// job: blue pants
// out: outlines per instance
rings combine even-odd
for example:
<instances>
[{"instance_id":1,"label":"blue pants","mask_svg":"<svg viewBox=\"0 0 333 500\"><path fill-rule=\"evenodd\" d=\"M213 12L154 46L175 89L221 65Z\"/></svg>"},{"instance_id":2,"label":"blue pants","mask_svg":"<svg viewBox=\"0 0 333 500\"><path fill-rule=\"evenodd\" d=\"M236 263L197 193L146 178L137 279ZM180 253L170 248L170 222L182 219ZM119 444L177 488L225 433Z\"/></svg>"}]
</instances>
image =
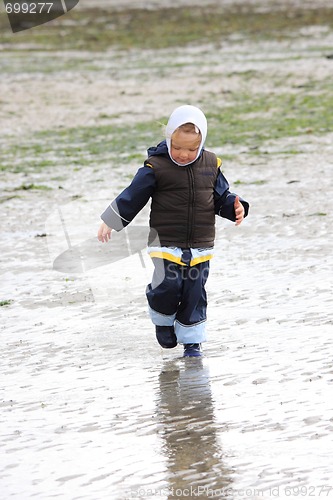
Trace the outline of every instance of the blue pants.
<instances>
[{"instance_id":1,"label":"blue pants","mask_svg":"<svg viewBox=\"0 0 333 500\"><path fill-rule=\"evenodd\" d=\"M191 267L187 266L182 266L172 262L159 258L152 258L155 267L151 284L147 286L146 294L149 306L149 310L152 322L156 325L165 326L174 326L178 342L183 344L188 343L200 343L206 341L206 333L205 329L206 321L207 298L205 288L205 284L207 280L209 272L209 261L204 262Z\"/></svg>"}]
</instances>

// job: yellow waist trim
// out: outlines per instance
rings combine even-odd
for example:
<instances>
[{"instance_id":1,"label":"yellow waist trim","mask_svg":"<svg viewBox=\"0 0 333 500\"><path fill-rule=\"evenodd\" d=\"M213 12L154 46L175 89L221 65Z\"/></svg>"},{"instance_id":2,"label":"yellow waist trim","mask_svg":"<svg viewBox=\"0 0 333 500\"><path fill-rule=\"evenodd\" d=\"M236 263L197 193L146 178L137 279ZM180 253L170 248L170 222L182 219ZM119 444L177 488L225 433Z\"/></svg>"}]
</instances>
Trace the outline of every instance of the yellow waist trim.
<instances>
[{"instance_id":1,"label":"yellow waist trim","mask_svg":"<svg viewBox=\"0 0 333 500\"><path fill-rule=\"evenodd\" d=\"M183 266L187 265L182 262L180 257L177 257L170 253L161 251L154 251L149 254L151 258L155 257L156 258L162 258L166 260L170 261ZM190 261L190 267L194 266L200 263L205 262L211 259L212 259L213 255L206 255L204 256L195 258Z\"/></svg>"},{"instance_id":2,"label":"yellow waist trim","mask_svg":"<svg viewBox=\"0 0 333 500\"><path fill-rule=\"evenodd\" d=\"M213 255L206 255L204 256L195 258L191 260L190 265L191 267L200 263L205 262L211 259L212 259Z\"/></svg>"},{"instance_id":3,"label":"yellow waist trim","mask_svg":"<svg viewBox=\"0 0 333 500\"><path fill-rule=\"evenodd\" d=\"M155 257L158 258L162 258L172 262L176 263L180 265L186 266L187 265L182 262L181 263L181 258L179 257L174 256L173 254L161 251L154 251L149 254L151 258Z\"/></svg>"}]
</instances>

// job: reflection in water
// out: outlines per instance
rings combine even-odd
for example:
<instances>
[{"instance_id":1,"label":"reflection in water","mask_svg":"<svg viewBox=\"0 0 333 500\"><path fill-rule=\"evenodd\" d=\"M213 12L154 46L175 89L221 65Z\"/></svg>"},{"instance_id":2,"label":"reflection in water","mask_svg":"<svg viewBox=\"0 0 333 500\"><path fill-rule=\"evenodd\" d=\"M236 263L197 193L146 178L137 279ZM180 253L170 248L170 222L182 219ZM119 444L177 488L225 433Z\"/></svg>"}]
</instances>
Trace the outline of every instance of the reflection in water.
<instances>
[{"instance_id":1,"label":"reflection in water","mask_svg":"<svg viewBox=\"0 0 333 500\"><path fill-rule=\"evenodd\" d=\"M216 430L208 367L204 366L203 359L193 358L169 362L165 364L159 378L161 395L158 414L163 427L162 434L165 441L165 446L169 475L169 499L181 496L178 493L183 492L182 497L193 498L223 498L225 491L230 487L232 471L227 469L223 463L223 454L217 442Z\"/></svg>"}]
</instances>

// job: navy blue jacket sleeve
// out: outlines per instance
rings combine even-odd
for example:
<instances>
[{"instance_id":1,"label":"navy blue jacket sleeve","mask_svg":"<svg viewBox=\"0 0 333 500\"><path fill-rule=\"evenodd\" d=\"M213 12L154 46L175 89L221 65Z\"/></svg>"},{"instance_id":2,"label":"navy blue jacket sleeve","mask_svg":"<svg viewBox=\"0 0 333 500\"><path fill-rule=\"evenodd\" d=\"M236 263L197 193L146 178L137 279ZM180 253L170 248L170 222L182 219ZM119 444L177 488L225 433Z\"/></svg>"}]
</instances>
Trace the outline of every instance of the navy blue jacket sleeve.
<instances>
[{"instance_id":1,"label":"navy blue jacket sleeve","mask_svg":"<svg viewBox=\"0 0 333 500\"><path fill-rule=\"evenodd\" d=\"M237 195L229 191L229 184L225 177L219 168L219 171L214 191L215 213L220 216L228 219L232 221L236 221L234 206L234 202ZM249 208L249 203L244 200L240 196L240 201L244 207L245 211L245 218L248 214Z\"/></svg>"},{"instance_id":2,"label":"navy blue jacket sleeve","mask_svg":"<svg viewBox=\"0 0 333 500\"><path fill-rule=\"evenodd\" d=\"M119 231L128 225L147 203L152 195L154 191L156 183L155 176L153 169L148 166L142 166L137 172L130 185L121 192L111 203L101 216L102 220L111 228L117 231Z\"/></svg>"}]
</instances>

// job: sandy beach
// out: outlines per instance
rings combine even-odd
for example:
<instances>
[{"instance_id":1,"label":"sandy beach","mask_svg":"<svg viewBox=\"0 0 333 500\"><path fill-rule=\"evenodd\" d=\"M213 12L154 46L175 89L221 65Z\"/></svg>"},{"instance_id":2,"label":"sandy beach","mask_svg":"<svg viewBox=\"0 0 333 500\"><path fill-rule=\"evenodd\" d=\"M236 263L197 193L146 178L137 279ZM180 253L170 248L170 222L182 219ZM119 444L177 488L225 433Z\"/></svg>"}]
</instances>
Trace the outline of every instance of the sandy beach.
<instances>
[{"instance_id":1,"label":"sandy beach","mask_svg":"<svg viewBox=\"0 0 333 500\"><path fill-rule=\"evenodd\" d=\"M333 406L331 400L333 377L332 354L332 263L333 135L332 116L333 10L326 22L301 26L287 36L256 37L239 31L214 41L208 39L175 47L107 47L102 50L46 48L36 38L12 34L6 24L0 39L1 254L0 259L1 417L0 500L19 499L111 500L193 498L261 499L284 498L333 498ZM209 127L207 147L223 158L223 170L233 189L251 203L250 215L239 228L225 220L217 219L217 240L208 283L208 340L202 360L183 360L181 346L169 351L160 349L146 310L145 288L151 277L152 265L144 247L149 206L133 221L136 245L116 235L107 249L101 250L96 237L102 211L142 165L146 148L162 139L163 124L173 109L181 103L196 104L207 112ZM274 8L281 13L312 8L312 3L275 2ZM225 6L243 5L261 12L274 2L252 2L225 2ZM73 259L54 270L54 261L70 249ZM141 8L143 2L123 1L121 9ZM95 6L81 0L76 16ZM70 15L59 23L59 34L72 21ZM166 6L156 0L144 6L154 10ZM118 9L117 2L103 2L103 9ZM332 9L330 2L321 0L316 7ZM183 1L177 7L197 4ZM116 250L124 246L124 257Z\"/></svg>"}]
</instances>

